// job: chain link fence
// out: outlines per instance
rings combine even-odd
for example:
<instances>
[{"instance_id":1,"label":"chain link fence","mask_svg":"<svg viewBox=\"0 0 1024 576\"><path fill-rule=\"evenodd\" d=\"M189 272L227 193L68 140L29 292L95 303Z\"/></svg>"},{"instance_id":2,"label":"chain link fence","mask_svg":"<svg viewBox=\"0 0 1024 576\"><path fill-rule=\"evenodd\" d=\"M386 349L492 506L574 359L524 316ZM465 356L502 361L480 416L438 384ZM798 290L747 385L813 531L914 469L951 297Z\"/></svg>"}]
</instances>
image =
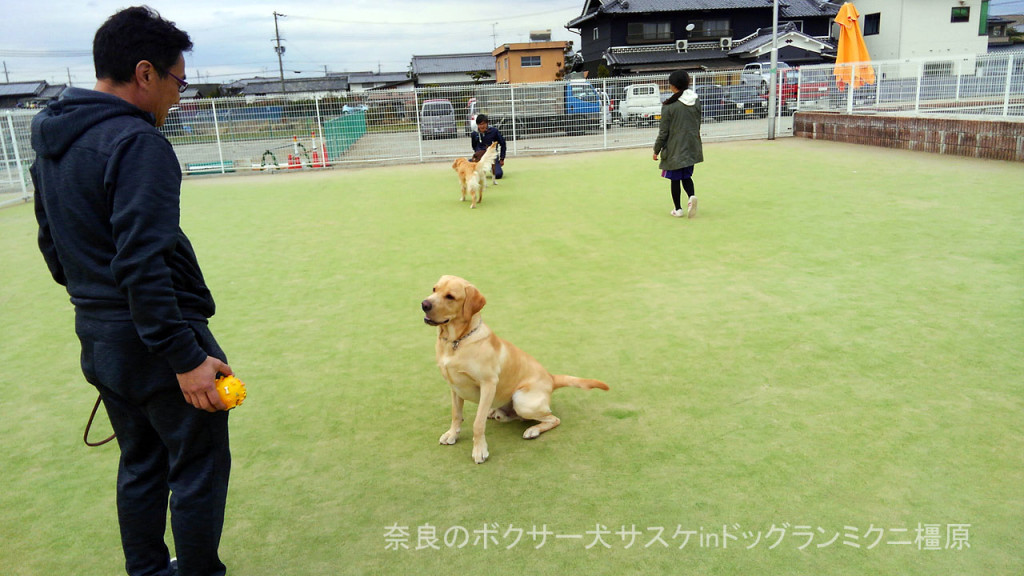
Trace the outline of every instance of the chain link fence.
<instances>
[{"instance_id":1,"label":"chain link fence","mask_svg":"<svg viewBox=\"0 0 1024 576\"><path fill-rule=\"evenodd\" d=\"M509 157L651 146L656 136L662 101L670 95L666 74L514 85L429 86L412 91L390 90L208 99L181 102L169 115L162 130L174 147L185 175L256 173L310 170L354 166L445 161L472 154L469 137L478 114L486 114L507 139ZM775 136L792 136L792 114L799 110L825 110L858 114L957 113L1024 121L1024 54L872 63L877 82L851 91L837 88L833 64L779 70L775 114L769 114L766 77L744 75L741 70L700 71L692 74L693 86L700 96L703 112L702 138L706 141L767 138L769 117L775 118ZM35 158L29 143L29 124L35 111L5 111L0 118L0 206L29 200L32 189L27 168Z\"/></svg>"}]
</instances>

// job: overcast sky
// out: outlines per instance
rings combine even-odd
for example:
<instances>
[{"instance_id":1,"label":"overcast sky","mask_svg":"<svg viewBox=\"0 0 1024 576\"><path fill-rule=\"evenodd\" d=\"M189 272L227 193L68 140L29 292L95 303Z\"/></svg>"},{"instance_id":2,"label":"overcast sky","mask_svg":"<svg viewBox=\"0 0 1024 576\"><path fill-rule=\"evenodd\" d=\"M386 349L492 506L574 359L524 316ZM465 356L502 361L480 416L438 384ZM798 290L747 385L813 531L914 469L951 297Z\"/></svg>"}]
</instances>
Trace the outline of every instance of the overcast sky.
<instances>
[{"instance_id":1,"label":"overcast sky","mask_svg":"<svg viewBox=\"0 0 1024 576\"><path fill-rule=\"evenodd\" d=\"M553 40L572 40L579 49L579 36L566 30L563 26L582 12L583 0L375 0L307 1L283 0L150 0L148 4L191 35L195 48L186 58L187 81L220 82L259 75L278 76L278 62L274 47L274 11L287 16L278 19L284 52L285 77L322 76L326 67L329 72L364 71L405 72L413 55L491 51L496 44L529 41L530 30L551 29ZM41 80L53 83L67 83L69 71L73 85L91 88L95 81L91 55L92 40L97 28L114 12L142 0L32 1L6 1L0 24L0 56L11 82ZM0 82L6 81L0 64Z\"/></svg>"},{"instance_id":2,"label":"overcast sky","mask_svg":"<svg viewBox=\"0 0 1024 576\"><path fill-rule=\"evenodd\" d=\"M286 78L321 75L325 72L366 71L405 72L413 55L490 51L497 44L528 41L530 30L551 29L553 40L572 40L579 50L579 36L564 29L565 23L581 14L584 0L328 0L299 2L294 0L150 0L150 5L191 35L196 48L186 56L186 71L189 82L224 82L249 76L278 76L278 63L274 48L274 11L287 15L278 21L285 48L284 65ZM90 88L95 82L91 57L91 42L96 29L111 14L133 2L104 0L70 1L9 0L0 23L0 58L6 66L7 77L0 76L0 82L43 80L53 83L71 83ZM991 14L1024 14L1024 0L990 0Z\"/></svg>"}]
</instances>

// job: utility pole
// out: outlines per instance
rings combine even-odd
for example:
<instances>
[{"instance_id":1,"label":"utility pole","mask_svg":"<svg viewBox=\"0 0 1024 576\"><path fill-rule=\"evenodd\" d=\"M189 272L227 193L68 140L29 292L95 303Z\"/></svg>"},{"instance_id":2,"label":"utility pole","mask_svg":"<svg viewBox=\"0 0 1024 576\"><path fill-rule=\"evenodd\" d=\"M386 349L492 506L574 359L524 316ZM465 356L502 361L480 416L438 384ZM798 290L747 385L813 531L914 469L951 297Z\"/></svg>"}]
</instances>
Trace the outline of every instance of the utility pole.
<instances>
[{"instance_id":1,"label":"utility pole","mask_svg":"<svg viewBox=\"0 0 1024 576\"><path fill-rule=\"evenodd\" d=\"M779 5L778 0L774 0L773 5L773 23L771 57L771 64L769 80L768 107L768 140L775 140L775 135L776 118L775 113L776 104L778 75L778 11Z\"/></svg>"},{"instance_id":2,"label":"utility pole","mask_svg":"<svg viewBox=\"0 0 1024 576\"><path fill-rule=\"evenodd\" d=\"M279 70L282 94L286 92L283 70L283 63L282 56L285 51L285 48L281 46L281 40L278 25L278 17L287 17L283 14L280 14L275 11L273 14L275 22L275 33L276 45L275 50L277 54L279 62Z\"/></svg>"},{"instance_id":3,"label":"utility pole","mask_svg":"<svg viewBox=\"0 0 1024 576\"><path fill-rule=\"evenodd\" d=\"M9 78L8 71L6 65L6 61L3 62L3 63L5 78L5 83L9 83Z\"/></svg>"},{"instance_id":4,"label":"utility pole","mask_svg":"<svg viewBox=\"0 0 1024 576\"><path fill-rule=\"evenodd\" d=\"M493 46L496 50L496 28L497 22L492 24L492 36Z\"/></svg>"},{"instance_id":5,"label":"utility pole","mask_svg":"<svg viewBox=\"0 0 1024 576\"><path fill-rule=\"evenodd\" d=\"M70 72L70 68L68 66L67 70L68 80L68 87L71 87L72 85L72 81Z\"/></svg>"}]
</instances>

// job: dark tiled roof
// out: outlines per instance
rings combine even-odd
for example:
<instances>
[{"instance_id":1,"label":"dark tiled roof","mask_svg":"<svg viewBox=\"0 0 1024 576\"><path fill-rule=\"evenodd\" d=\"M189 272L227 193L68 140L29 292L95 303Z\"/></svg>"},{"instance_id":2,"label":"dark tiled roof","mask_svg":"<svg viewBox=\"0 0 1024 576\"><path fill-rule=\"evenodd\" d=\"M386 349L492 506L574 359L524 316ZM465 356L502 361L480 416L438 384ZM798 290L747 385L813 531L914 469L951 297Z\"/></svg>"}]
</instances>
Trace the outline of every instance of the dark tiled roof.
<instances>
[{"instance_id":1,"label":"dark tiled roof","mask_svg":"<svg viewBox=\"0 0 1024 576\"><path fill-rule=\"evenodd\" d=\"M62 84L60 85L50 85L45 88L38 96L40 98L50 99L57 98L67 89L67 85Z\"/></svg>"},{"instance_id":2,"label":"dark tiled roof","mask_svg":"<svg viewBox=\"0 0 1024 576\"><path fill-rule=\"evenodd\" d=\"M780 2L780 18L799 18L819 16L826 16L835 17L841 7L842 2L830 2L818 0L784 0L784 2Z\"/></svg>"},{"instance_id":3,"label":"dark tiled roof","mask_svg":"<svg viewBox=\"0 0 1024 576\"><path fill-rule=\"evenodd\" d=\"M31 82L23 82L0 84L0 96L36 96L40 94L46 89L47 85L46 81L33 81Z\"/></svg>"},{"instance_id":4,"label":"dark tiled roof","mask_svg":"<svg viewBox=\"0 0 1024 576\"><path fill-rule=\"evenodd\" d=\"M771 28L761 28L759 35L741 44L734 44L731 50L729 51L729 55L739 55L754 51L762 46L769 44L772 40L772 32ZM780 47L784 44L787 38L799 37L814 42L819 42L829 48L834 48L833 44L807 35L797 30L795 26L788 26L784 27L780 26L779 35Z\"/></svg>"},{"instance_id":5,"label":"dark tiled roof","mask_svg":"<svg viewBox=\"0 0 1024 576\"><path fill-rule=\"evenodd\" d=\"M350 84L377 83L388 83L401 82L409 80L407 72L391 72L387 73L359 73L349 74L348 79Z\"/></svg>"},{"instance_id":6,"label":"dark tiled roof","mask_svg":"<svg viewBox=\"0 0 1024 576\"><path fill-rule=\"evenodd\" d=\"M593 1L587 4L590 9L590 13L585 13L566 24L566 27L575 28L600 13L609 14L626 14L726 10L758 8L772 9L773 0L610 0L602 2ZM782 0L780 4L780 18L798 18L816 16L836 16L840 7L840 3L834 3L823 0Z\"/></svg>"},{"instance_id":7,"label":"dark tiled roof","mask_svg":"<svg viewBox=\"0 0 1024 576\"><path fill-rule=\"evenodd\" d=\"M344 91L349 89L347 77L330 77L328 78L289 79L284 82L287 92L331 92ZM265 80L260 82L248 82L240 93L247 95L274 94L282 93L280 80Z\"/></svg>"},{"instance_id":8,"label":"dark tiled roof","mask_svg":"<svg viewBox=\"0 0 1024 576\"><path fill-rule=\"evenodd\" d=\"M469 72L480 70L495 70L495 58L490 52L478 53L412 56L412 72L417 75L424 74L435 74Z\"/></svg>"},{"instance_id":9,"label":"dark tiled roof","mask_svg":"<svg viewBox=\"0 0 1024 576\"><path fill-rule=\"evenodd\" d=\"M679 52L675 50L664 50L662 51L628 52L606 52L604 56L609 65L626 67L642 65L680 63L726 59L726 52L719 50L705 50L686 52Z\"/></svg>"}]
</instances>

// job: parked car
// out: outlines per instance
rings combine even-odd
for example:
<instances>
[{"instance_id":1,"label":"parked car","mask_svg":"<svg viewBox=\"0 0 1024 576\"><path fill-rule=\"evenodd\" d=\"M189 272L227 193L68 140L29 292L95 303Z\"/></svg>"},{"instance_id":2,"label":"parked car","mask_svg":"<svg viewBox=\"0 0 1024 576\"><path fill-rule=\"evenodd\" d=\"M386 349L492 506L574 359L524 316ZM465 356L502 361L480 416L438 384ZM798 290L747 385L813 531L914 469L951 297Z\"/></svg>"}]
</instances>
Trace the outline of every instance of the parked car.
<instances>
[{"instance_id":1,"label":"parked car","mask_svg":"<svg viewBox=\"0 0 1024 576\"><path fill-rule=\"evenodd\" d=\"M753 62L744 66L740 76L741 84L753 85L759 87L763 93L767 93L770 79L771 62ZM780 75L790 75L791 77L784 77L783 81L789 80L793 84L797 83L797 74L796 69L792 68L784 62L778 60L777 67Z\"/></svg>"},{"instance_id":2,"label":"parked car","mask_svg":"<svg viewBox=\"0 0 1024 576\"><path fill-rule=\"evenodd\" d=\"M700 100L702 111L702 120L721 120L732 119L735 115L735 103L730 104L726 98L726 92L722 86L716 84L714 85L700 85L693 88Z\"/></svg>"},{"instance_id":3,"label":"parked car","mask_svg":"<svg viewBox=\"0 0 1024 576\"><path fill-rule=\"evenodd\" d=\"M447 99L431 99L423 102L419 120L421 136L425 139L440 137L457 137L458 135L453 104Z\"/></svg>"},{"instance_id":4,"label":"parked car","mask_svg":"<svg viewBox=\"0 0 1024 576\"><path fill-rule=\"evenodd\" d=\"M618 107L622 124L634 123L638 126L651 124L660 119L662 101L659 97L659 86L654 83L628 85L624 90L625 96Z\"/></svg>"},{"instance_id":5,"label":"parked car","mask_svg":"<svg viewBox=\"0 0 1024 576\"><path fill-rule=\"evenodd\" d=\"M365 104L344 104L342 110L342 114L350 114L362 111L362 112L366 112L368 110L368 106Z\"/></svg>"},{"instance_id":6,"label":"parked car","mask_svg":"<svg viewBox=\"0 0 1024 576\"><path fill-rule=\"evenodd\" d=\"M734 114L738 117L745 118L765 118L768 114L767 97L758 86L741 84L727 87L725 97L730 104L735 106Z\"/></svg>"}]
</instances>

